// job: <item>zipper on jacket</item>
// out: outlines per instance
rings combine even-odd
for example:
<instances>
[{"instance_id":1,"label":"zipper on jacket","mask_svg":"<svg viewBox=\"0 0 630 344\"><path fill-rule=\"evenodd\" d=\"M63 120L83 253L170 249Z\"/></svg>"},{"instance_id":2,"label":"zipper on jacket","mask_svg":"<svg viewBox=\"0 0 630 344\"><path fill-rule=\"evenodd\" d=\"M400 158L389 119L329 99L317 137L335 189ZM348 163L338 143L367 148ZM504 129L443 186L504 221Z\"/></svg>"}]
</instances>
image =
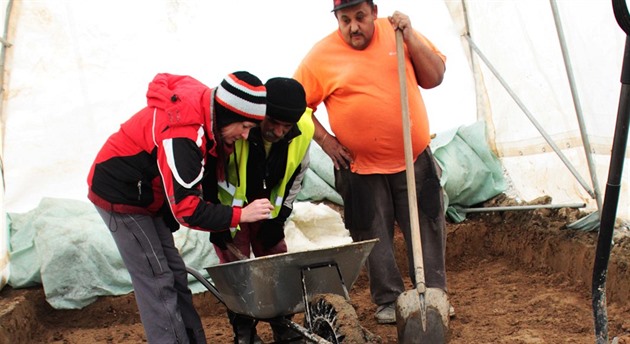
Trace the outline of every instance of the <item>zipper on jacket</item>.
<instances>
[{"instance_id":1,"label":"zipper on jacket","mask_svg":"<svg viewBox=\"0 0 630 344\"><path fill-rule=\"evenodd\" d=\"M138 201L140 201L141 200L142 192L141 190L142 182L140 179L137 184L138 192Z\"/></svg>"},{"instance_id":2,"label":"zipper on jacket","mask_svg":"<svg viewBox=\"0 0 630 344\"><path fill-rule=\"evenodd\" d=\"M264 171L263 184L263 190L267 190L266 180L269 176L269 168L268 159L266 156L265 161Z\"/></svg>"}]
</instances>

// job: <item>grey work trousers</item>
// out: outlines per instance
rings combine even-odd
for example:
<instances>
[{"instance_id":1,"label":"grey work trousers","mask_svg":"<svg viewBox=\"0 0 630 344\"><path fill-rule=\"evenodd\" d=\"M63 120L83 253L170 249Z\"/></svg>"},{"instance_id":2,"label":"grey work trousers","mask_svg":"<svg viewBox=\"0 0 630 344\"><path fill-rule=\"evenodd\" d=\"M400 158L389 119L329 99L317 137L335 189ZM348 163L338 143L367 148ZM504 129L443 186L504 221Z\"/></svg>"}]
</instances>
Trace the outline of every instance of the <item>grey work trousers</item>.
<instances>
[{"instance_id":1,"label":"grey work trousers","mask_svg":"<svg viewBox=\"0 0 630 344\"><path fill-rule=\"evenodd\" d=\"M412 251L409 204L405 171L393 174L374 174L364 175L353 173L348 168L335 171L335 185L344 202L344 222L354 241L359 241L378 238L379 242L375 245L366 262L372 301L378 305L394 302L405 289L404 283L395 259L393 242L395 221L399 224L406 243L410 277L415 287L415 277ZM414 164L417 197L426 287L446 289L445 254L446 242L444 206L442 189L440 182L441 171L434 159L429 146L425 151L419 155Z\"/></svg>"},{"instance_id":2,"label":"grey work trousers","mask_svg":"<svg viewBox=\"0 0 630 344\"><path fill-rule=\"evenodd\" d=\"M108 226L131 278L136 301L148 343L206 343L205 336L201 320L193 305L192 294L189 288L185 264L174 242L173 235L161 217L153 217L145 215L115 213L96 207L104 222Z\"/></svg>"}]
</instances>

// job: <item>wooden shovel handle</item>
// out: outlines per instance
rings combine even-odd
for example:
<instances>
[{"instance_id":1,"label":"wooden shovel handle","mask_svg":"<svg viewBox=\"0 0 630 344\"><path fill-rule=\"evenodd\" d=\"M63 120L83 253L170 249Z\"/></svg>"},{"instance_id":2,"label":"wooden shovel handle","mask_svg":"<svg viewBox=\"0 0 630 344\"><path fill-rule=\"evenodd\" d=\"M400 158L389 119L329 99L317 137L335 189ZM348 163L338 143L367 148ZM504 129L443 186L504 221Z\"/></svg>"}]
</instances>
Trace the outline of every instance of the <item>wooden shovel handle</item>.
<instances>
[{"instance_id":1,"label":"wooden shovel handle","mask_svg":"<svg viewBox=\"0 0 630 344\"><path fill-rule=\"evenodd\" d=\"M401 97L401 103L403 126L404 148L406 167L406 175L411 231L411 236L416 286L420 293L425 290L425 284L423 262L419 219L413 158L413 154L411 136L411 127L409 115L408 98L406 78L405 58L402 30L395 30L396 36L396 44L398 71Z\"/></svg>"},{"instance_id":2,"label":"wooden shovel handle","mask_svg":"<svg viewBox=\"0 0 630 344\"><path fill-rule=\"evenodd\" d=\"M246 260L249 258L243 254L232 242L227 242L226 245L228 250L238 258L238 260Z\"/></svg>"}]
</instances>

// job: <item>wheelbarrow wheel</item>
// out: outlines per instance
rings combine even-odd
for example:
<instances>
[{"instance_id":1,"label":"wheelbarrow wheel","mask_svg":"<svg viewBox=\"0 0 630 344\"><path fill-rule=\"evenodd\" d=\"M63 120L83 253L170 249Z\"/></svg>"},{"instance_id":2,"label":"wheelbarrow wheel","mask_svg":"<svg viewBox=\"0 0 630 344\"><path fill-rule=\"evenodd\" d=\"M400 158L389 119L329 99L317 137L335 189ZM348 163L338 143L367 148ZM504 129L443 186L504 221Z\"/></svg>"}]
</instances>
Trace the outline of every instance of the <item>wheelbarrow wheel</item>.
<instances>
[{"instance_id":1,"label":"wheelbarrow wheel","mask_svg":"<svg viewBox=\"0 0 630 344\"><path fill-rule=\"evenodd\" d=\"M311 332L334 344L347 343L381 343L380 337L375 336L361 326L354 308L348 303L344 297L334 294L321 294L316 296L309 302L310 308L310 316Z\"/></svg>"}]
</instances>

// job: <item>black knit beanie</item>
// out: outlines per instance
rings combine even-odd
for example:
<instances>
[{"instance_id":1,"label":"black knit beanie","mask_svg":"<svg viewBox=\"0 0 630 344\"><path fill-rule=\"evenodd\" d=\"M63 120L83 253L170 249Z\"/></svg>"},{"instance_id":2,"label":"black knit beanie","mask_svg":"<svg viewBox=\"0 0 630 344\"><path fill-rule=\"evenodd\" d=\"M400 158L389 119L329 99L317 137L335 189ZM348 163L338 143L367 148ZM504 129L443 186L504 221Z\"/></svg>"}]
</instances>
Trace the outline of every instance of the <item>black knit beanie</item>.
<instances>
[{"instance_id":1,"label":"black knit beanie","mask_svg":"<svg viewBox=\"0 0 630 344\"><path fill-rule=\"evenodd\" d=\"M266 115L277 120L290 123L297 123L306 109L306 96L303 86L297 81L291 78L277 77L269 79L265 84L267 93L267 104Z\"/></svg>"}]
</instances>

